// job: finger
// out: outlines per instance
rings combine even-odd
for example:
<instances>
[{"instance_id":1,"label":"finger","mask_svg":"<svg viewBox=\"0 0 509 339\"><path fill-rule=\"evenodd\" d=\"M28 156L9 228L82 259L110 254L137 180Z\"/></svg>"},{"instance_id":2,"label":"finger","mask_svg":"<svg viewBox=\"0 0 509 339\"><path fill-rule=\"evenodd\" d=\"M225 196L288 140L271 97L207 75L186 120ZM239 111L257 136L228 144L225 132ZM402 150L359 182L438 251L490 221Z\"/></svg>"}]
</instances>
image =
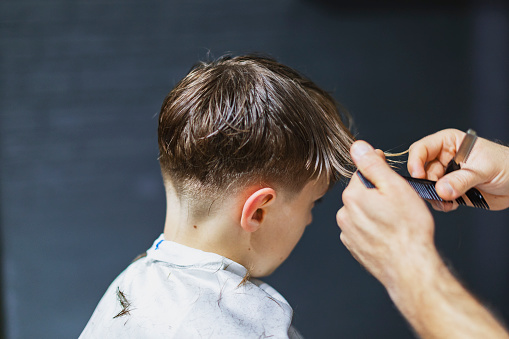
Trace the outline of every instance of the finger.
<instances>
[{"instance_id":1,"label":"finger","mask_svg":"<svg viewBox=\"0 0 509 339\"><path fill-rule=\"evenodd\" d=\"M436 186L436 190L438 194L442 199L447 200L453 200L465 194L467 190L477 185L482 183L483 179L478 175L475 172L463 169L455 171L448 174L438 180Z\"/></svg>"},{"instance_id":2,"label":"finger","mask_svg":"<svg viewBox=\"0 0 509 339\"><path fill-rule=\"evenodd\" d=\"M371 274L372 274L364 262L363 257L362 259L362 254L355 249L354 245L350 244L350 241L348 237L343 234L345 233L340 233L340 238L343 244L355 260L367 271Z\"/></svg>"},{"instance_id":3,"label":"finger","mask_svg":"<svg viewBox=\"0 0 509 339\"><path fill-rule=\"evenodd\" d=\"M347 238L344 232L341 232L340 235L340 239L341 241L347 249L349 249L348 242Z\"/></svg>"},{"instance_id":4,"label":"finger","mask_svg":"<svg viewBox=\"0 0 509 339\"><path fill-rule=\"evenodd\" d=\"M355 141L351 147L350 153L351 151L352 158L358 169L366 178L378 188L383 188L387 186L386 182L390 180L399 180L403 181L387 164L382 157L380 157L371 145L364 141Z\"/></svg>"},{"instance_id":5,"label":"finger","mask_svg":"<svg viewBox=\"0 0 509 339\"><path fill-rule=\"evenodd\" d=\"M426 165L426 179L436 181L440 178L444 176L445 172L445 169L441 162L437 160L433 160Z\"/></svg>"},{"instance_id":6,"label":"finger","mask_svg":"<svg viewBox=\"0 0 509 339\"><path fill-rule=\"evenodd\" d=\"M375 151L382 159L386 160L386 158L385 154L382 150L378 149L375 150Z\"/></svg>"},{"instance_id":7,"label":"finger","mask_svg":"<svg viewBox=\"0 0 509 339\"><path fill-rule=\"evenodd\" d=\"M350 243L350 239L346 236L344 232L343 231L340 235L340 239L343 244L350 253L354 259L362 265L364 266L361 259L357 254L352 247L352 246Z\"/></svg>"},{"instance_id":8,"label":"finger","mask_svg":"<svg viewBox=\"0 0 509 339\"><path fill-rule=\"evenodd\" d=\"M443 212L448 212L456 209L458 206L457 204L450 202L430 201L428 201L434 210L440 211Z\"/></svg>"},{"instance_id":9,"label":"finger","mask_svg":"<svg viewBox=\"0 0 509 339\"><path fill-rule=\"evenodd\" d=\"M427 200L430 204L431 207L435 210L439 211L443 211L443 204L441 202L437 201L433 201Z\"/></svg>"},{"instance_id":10,"label":"finger","mask_svg":"<svg viewBox=\"0 0 509 339\"><path fill-rule=\"evenodd\" d=\"M344 225L346 225L346 211L345 207L341 207L343 208L339 209L336 215L336 218L337 224L341 231L343 231Z\"/></svg>"},{"instance_id":11,"label":"finger","mask_svg":"<svg viewBox=\"0 0 509 339\"><path fill-rule=\"evenodd\" d=\"M442 142L435 134L426 137L414 143L410 146L407 164L407 168L411 176L417 178L426 178L425 166L427 162L432 160L436 158L440 152L442 148Z\"/></svg>"},{"instance_id":12,"label":"finger","mask_svg":"<svg viewBox=\"0 0 509 339\"><path fill-rule=\"evenodd\" d=\"M408 170L412 177L421 178L425 178L426 175L425 168L426 163L436 159L445 164L453 157L456 152L456 147L461 140L464 133L458 130L450 129L446 129L425 137L411 145L409 149L409 153L407 165Z\"/></svg>"},{"instance_id":13,"label":"finger","mask_svg":"<svg viewBox=\"0 0 509 339\"><path fill-rule=\"evenodd\" d=\"M350 252L350 250L349 241L346 235L350 229L348 226L350 222L348 215L348 212L345 207L343 207L337 212L336 217L337 223L341 231L340 235L340 239L341 241Z\"/></svg>"}]
</instances>

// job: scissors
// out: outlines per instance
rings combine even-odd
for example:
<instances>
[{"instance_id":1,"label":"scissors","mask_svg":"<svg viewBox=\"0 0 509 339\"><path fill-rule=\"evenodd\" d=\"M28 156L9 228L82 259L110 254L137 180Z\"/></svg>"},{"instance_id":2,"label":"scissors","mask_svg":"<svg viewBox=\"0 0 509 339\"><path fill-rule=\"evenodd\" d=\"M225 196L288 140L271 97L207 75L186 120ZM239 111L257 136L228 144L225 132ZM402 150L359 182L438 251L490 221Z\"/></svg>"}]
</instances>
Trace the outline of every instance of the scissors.
<instances>
[{"instance_id":1,"label":"scissors","mask_svg":"<svg viewBox=\"0 0 509 339\"><path fill-rule=\"evenodd\" d=\"M447 174L460 169L460 164L465 163L477 140L477 135L475 131L469 128L456 154L449 162L444 173ZM436 181L414 178L407 176L402 176L418 194L422 199L446 202L452 202L442 199L437 193L435 187ZM470 188L465 194L472 204L475 207L489 210L489 206L481 193L475 188ZM360 171L356 171L360 179L367 188L376 188ZM462 196L454 200L460 205L467 205Z\"/></svg>"}]
</instances>

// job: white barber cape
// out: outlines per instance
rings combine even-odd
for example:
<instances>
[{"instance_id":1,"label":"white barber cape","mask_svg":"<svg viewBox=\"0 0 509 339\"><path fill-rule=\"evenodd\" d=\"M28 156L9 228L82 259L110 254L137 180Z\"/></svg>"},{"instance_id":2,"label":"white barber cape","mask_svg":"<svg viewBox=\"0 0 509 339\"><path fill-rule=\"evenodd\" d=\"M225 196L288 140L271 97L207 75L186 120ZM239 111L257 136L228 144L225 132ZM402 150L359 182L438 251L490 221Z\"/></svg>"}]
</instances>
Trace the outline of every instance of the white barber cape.
<instances>
[{"instance_id":1,"label":"white barber cape","mask_svg":"<svg viewBox=\"0 0 509 339\"><path fill-rule=\"evenodd\" d=\"M258 280L252 280L242 283L247 270L238 263L214 253L205 252L165 240L162 234L147 252L147 256L136 261L129 266L113 281L100 301L80 338L255 338L302 338L291 325L293 312L289 304L274 288Z\"/></svg>"}]
</instances>

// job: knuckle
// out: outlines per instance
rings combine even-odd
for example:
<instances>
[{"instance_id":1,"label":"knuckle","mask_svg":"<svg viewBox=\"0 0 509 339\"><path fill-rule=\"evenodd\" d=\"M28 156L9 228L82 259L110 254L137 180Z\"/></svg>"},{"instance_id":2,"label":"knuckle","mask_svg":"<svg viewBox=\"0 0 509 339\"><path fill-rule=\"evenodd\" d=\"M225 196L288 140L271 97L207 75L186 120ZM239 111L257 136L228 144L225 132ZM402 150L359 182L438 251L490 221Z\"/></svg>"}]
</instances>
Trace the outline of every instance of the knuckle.
<instances>
[{"instance_id":1,"label":"knuckle","mask_svg":"<svg viewBox=\"0 0 509 339\"><path fill-rule=\"evenodd\" d=\"M346 217L344 208L341 208L336 214L336 220L340 228L343 228L346 223Z\"/></svg>"},{"instance_id":2,"label":"knuckle","mask_svg":"<svg viewBox=\"0 0 509 339\"><path fill-rule=\"evenodd\" d=\"M341 231L341 234L344 234L344 232L349 232L350 228L350 223L349 219L348 212L345 208L342 208L337 212L336 217L337 224Z\"/></svg>"},{"instance_id":3,"label":"knuckle","mask_svg":"<svg viewBox=\"0 0 509 339\"><path fill-rule=\"evenodd\" d=\"M457 190L462 191L467 189L469 185L469 179L464 175L460 175L462 174L458 171L457 175L449 179L449 182L453 189Z\"/></svg>"},{"instance_id":4,"label":"knuckle","mask_svg":"<svg viewBox=\"0 0 509 339\"><path fill-rule=\"evenodd\" d=\"M343 220L342 217L343 219L343 214L341 208L336 214L336 220L339 226L341 226Z\"/></svg>"},{"instance_id":5,"label":"knuckle","mask_svg":"<svg viewBox=\"0 0 509 339\"><path fill-rule=\"evenodd\" d=\"M347 237L344 232L341 232L340 237L341 242L348 248L348 241Z\"/></svg>"},{"instance_id":6,"label":"knuckle","mask_svg":"<svg viewBox=\"0 0 509 339\"><path fill-rule=\"evenodd\" d=\"M355 194L354 190L349 187L348 187L343 191L342 196L343 204L346 205L352 202L355 198Z\"/></svg>"},{"instance_id":7,"label":"knuckle","mask_svg":"<svg viewBox=\"0 0 509 339\"><path fill-rule=\"evenodd\" d=\"M413 154L415 151L420 145L421 141L417 141L413 143L412 143L409 148L409 154Z\"/></svg>"},{"instance_id":8,"label":"knuckle","mask_svg":"<svg viewBox=\"0 0 509 339\"><path fill-rule=\"evenodd\" d=\"M375 167L375 168L381 164L383 162L381 157L378 155L375 153L370 154L363 159L363 169L368 170L368 171Z\"/></svg>"}]
</instances>

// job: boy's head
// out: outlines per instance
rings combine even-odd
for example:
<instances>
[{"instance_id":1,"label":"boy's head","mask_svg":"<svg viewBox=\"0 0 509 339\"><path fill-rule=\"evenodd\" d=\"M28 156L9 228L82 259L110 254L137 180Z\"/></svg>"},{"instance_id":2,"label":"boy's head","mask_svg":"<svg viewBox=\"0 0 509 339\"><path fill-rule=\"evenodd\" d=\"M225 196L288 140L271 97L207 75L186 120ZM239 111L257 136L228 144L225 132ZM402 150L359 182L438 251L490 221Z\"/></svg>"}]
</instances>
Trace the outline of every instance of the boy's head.
<instances>
[{"instance_id":1,"label":"boy's head","mask_svg":"<svg viewBox=\"0 0 509 339\"><path fill-rule=\"evenodd\" d=\"M165 185L171 185L179 199L187 201L191 213L196 219L214 212L210 210L211 203L226 195L232 195L251 185L273 188L291 193L300 192L305 185L314 179L323 178L330 184L351 173L352 164L348 149L354 140L341 118L347 119L347 112L340 112L333 98L313 83L292 69L269 58L257 56L240 56L235 58L225 57L210 63L199 63L176 86L165 99L159 117L158 139L161 165Z\"/></svg>"}]
</instances>

